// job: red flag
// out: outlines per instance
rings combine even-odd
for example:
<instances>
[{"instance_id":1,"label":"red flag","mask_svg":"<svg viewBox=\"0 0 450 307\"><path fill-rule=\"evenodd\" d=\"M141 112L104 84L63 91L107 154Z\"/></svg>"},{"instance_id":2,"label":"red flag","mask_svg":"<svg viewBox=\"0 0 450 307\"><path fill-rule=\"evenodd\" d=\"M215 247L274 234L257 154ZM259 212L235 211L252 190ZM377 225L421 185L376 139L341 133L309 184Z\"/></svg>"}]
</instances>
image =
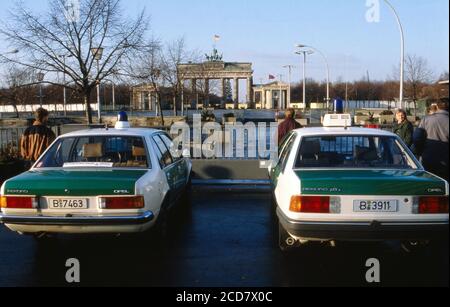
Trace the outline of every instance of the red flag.
<instances>
[{"instance_id":1,"label":"red flag","mask_svg":"<svg viewBox=\"0 0 450 307\"><path fill-rule=\"evenodd\" d=\"M276 77L270 74L269 75L269 80L275 80L276 78Z\"/></svg>"}]
</instances>

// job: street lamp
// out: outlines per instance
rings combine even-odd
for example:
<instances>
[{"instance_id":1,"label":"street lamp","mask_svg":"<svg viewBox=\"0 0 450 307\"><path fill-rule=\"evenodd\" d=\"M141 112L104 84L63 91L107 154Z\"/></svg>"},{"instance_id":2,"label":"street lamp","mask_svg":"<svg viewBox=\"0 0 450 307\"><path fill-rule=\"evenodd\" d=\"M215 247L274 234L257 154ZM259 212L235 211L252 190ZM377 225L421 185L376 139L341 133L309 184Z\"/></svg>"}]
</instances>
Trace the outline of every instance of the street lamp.
<instances>
[{"instance_id":1,"label":"street lamp","mask_svg":"<svg viewBox=\"0 0 450 307\"><path fill-rule=\"evenodd\" d=\"M288 95L289 99L288 100L288 108L292 107L291 106L291 98L290 100L291 94L291 85L292 81L291 79L292 73L292 69L296 67L292 65L286 65L282 67L288 69L288 83L289 81L288 88L289 93Z\"/></svg>"},{"instance_id":2,"label":"street lamp","mask_svg":"<svg viewBox=\"0 0 450 307\"><path fill-rule=\"evenodd\" d=\"M39 83L39 92L40 104L41 109L43 105L42 84L42 83L45 77L45 74L42 72L38 72L36 76Z\"/></svg>"},{"instance_id":3,"label":"street lamp","mask_svg":"<svg viewBox=\"0 0 450 307\"><path fill-rule=\"evenodd\" d=\"M67 103L66 84L66 58L69 58L73 56L71 55L61 55L59 56L63 58L63 101L64 107L63 105L64 112L64 116L67 116Z\"/></svg>"},{"instance_id":4,"label":"street lamp","mask_svg":"<svg viewBox=\"0 0 450 307\"><path fill-rule=\"evenodd\" d=\"M306 112L306 59L307 55L311 55L314 54L314 51L310 50L303 50L305 51L300 51L296 52L296 54L301 55L303 55L303 100L304 112Z\"/></svg>"},{"instance_id":5,"label":"street lamp","mask_svg":"<svg viewBox=\"0 0 450 307\"><path fill-rule=\"evenodd\" d=\"M97 72L99 78L100 70L100 66L99 62L102 58L104 48L98 47L100 48L92 48L91 51L95 60L97 61ZM101 122L101 110L100 103L101 105L100 98L100 82L101 81L97 80L97 95L98 115L98 120L100 124Z\"/></svg>"},{"instance_id":6,"label":"street lamp","mask_svg":"<svg viewBox=\"0 0 450 307\"><path fill-rule=\"evenodd\" d=\"M405 55L405 43L404 32L403 27L398 14L394 7L388 0L384 0L386 4L387 4L394 14L397 21L400 32L401 53L400 72L400 105L402 109L403 107L404 93L404 67L405 59L404 61Z\"/></svg>"},{"instance_id":7,"label":"street lamp","mask_svg":"<svg viewBox=\"0 0 450 307\"><path fill-rule=\"evenodd\" d=\"M324 60L326 64L327 72L327 95L326 99L327 103L327 110L329 110L330 96L330 68L329 63L325 54L316 48L311 46L302 44L298 44L296 47L301 49L306 48L312 49L314 51L320 54Z\"/></svg>"},{"instance_id":8,"label":"street lamp","mask_svg":"<svg viewBox=\"0 0 450 307\"><path fill-rule=\"evenodd\" d=\"M112 91L112 108L114 112L116 109L115 91L115 82L109 79L104 79L104 81L109 82L111 83Z\"/></svg>"}]
</instances>

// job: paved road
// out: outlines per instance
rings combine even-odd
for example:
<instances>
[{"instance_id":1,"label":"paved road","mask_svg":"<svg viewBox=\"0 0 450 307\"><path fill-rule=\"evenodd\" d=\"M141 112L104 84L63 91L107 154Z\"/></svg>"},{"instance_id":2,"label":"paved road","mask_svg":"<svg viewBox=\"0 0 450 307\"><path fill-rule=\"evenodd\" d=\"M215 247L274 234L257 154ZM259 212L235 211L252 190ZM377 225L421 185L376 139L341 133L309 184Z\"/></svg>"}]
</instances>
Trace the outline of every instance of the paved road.
<instances>
[{"instance_id":1,"label":"paved road","mask_svg":"<svg viewBox=\"0 0 450 307\"><path fill-rule=\"evenodd\" d=\"M213 191L209 188L198 189L194 194L191 213L181 219L173 219L174 227L170 234L170 241L165 249L155 247L160 243L147 238L125 237L118 238L104 237L81 237L63 236L48 244L40 245L31 238L19 236L0 227L0 286L65 286L65 263L68 258L78 258L81 263L81 286L159 286L200 287L215 286L219 287L292 286L365 286L365 263L368 258L378 258L381 262L381 272L382 284L388 286L448 286L448 248L427 250L420 254L412 255L403 253L396 243L380 244L344 244L334 247L312 245L289 256L283 256L273 244L269 194L262 191Z\"/></svg>"}]
</instances>

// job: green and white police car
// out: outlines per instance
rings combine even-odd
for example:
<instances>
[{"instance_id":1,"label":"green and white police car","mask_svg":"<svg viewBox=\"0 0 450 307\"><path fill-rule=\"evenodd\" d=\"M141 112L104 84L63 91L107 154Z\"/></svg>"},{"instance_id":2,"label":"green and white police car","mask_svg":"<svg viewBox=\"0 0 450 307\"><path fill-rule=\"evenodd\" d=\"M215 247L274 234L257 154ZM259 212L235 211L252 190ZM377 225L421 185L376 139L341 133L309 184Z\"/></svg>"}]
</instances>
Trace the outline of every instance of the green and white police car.
<instances>
[{"instance_id":1,"label":"green and white police car","mask_svg":"<svg viewBox=\"0 0 450 307\"><path fill-rule=\"evenodd\" d=\"M294 130L285 138L280 147L278 163L269 168L273 192L274 206L279 224L279 245L282 250L289 250L309 241L331 242L352 240L369 241L399 240L406 243L424 242L437 238L448 238L449 206L449 184L444 180L426 172L414 155L397 135L381 130L352 127L351 115L346 114L334 114L325 116L324 127Z\"/></svg>"},{"instance_id":2,"label":"green and white police car","mask_svg":"<svg viewBox=\"0 0 450 307\"><path fill-rule=\"evenodd\" d=\"M143 232L153 227L165 226L168 211L176 204L183 206L188 205L177 201L189 190L192 162L174 147L171 138L165 133L159 130L130 128L127 121L119 121L115 129L93 129L67 134L58 138L28 172L6 181L1 188L1 206L0 221L13 231L23 234L41 235L59 233L81 234L92 233L109 233L114 234Z\"/></svg>"}]
</instances>

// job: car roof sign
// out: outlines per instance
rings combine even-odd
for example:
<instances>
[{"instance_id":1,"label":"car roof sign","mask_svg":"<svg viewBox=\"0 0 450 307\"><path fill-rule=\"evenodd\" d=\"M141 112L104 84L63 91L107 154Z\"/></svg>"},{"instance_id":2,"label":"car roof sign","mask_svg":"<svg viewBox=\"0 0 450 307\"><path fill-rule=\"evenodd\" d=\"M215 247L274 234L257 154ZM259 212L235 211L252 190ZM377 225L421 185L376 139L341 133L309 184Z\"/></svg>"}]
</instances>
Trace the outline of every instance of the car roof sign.
<instances>
[{"instance_id":1,"label":"car roof sign","mask_svg":"<svg viewBox=\"0 0 450 307\"><path fill-rule=\"evenodd\" d=\"M352 118L350 114L326 114L323 121L323 126L326 127L342 127L346 128L352 126Z\"/></svg>"}]
</instances>

